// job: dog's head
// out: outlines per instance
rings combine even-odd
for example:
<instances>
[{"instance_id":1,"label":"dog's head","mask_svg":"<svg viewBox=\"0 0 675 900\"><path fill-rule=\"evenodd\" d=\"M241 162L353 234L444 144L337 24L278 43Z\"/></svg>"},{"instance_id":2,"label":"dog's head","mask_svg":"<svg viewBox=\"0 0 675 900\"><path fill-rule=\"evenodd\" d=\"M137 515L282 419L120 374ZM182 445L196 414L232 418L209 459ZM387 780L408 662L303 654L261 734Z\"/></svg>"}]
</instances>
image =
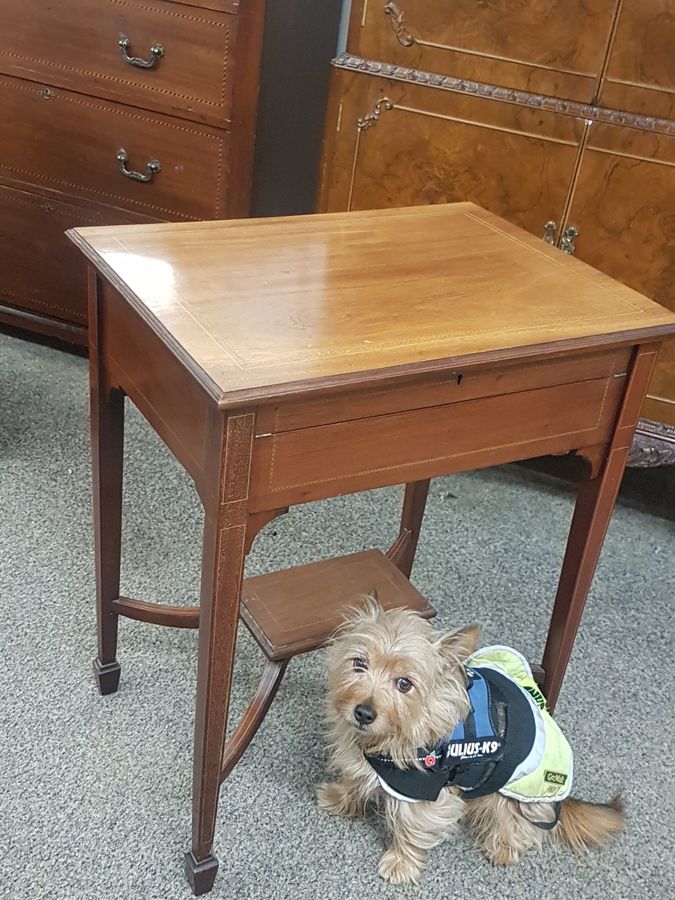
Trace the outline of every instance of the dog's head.
<instances>
[{"instance_id":1,"label":"dog's head","mask_svg":"<svg viewBox=\"0 0 675 900\"><path fill-rule=\"evenodd\" d=\"M362 608L354 610L336 635L329 652L329 715L340 731L369 751L378 750L396 759L406 756L417 747L439 739L467 714L469 707L462 664L476 648L480 631L476 625L446 635L437 632L430 623L409 610L399 609L384 611L377 601L368 596Z\"/></svg>"}]
</instances>

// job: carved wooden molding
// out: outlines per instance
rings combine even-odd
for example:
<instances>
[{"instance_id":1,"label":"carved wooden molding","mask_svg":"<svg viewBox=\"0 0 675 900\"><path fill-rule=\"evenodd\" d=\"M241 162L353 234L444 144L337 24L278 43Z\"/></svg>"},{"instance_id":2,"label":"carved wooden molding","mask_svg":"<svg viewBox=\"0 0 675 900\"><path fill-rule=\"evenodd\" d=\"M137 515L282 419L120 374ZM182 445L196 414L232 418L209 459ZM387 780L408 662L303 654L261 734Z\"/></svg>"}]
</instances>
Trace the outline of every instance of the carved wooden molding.
<instances>
[{"instance_id":1,"label":"carved wooden molding","mask_svg":"<svg viewBox=\"0 0 675 900\"><path fill-rule=\"evenodd\" d=\"M671 464L675 464L675 427L649 420L640 419L629 453L627 465L633 467L650 467Z\"/></svg>"},{"instance_id":2,"label":"carved wooden molding","mask_svg":"<svg viewBox=\"0 0 675 900\"><path fill-rule=\"evenodd\" d=\"M644 130L655 131L669 135L675 135L675 121L642 115L524 91L443 75L362 58L345 53L333 60L333 66L341 70L353 71L403 82L424 85L442 90L473 95L527 107L546 110L595 122L626 126Z\"/></svg>"}]
</instances>

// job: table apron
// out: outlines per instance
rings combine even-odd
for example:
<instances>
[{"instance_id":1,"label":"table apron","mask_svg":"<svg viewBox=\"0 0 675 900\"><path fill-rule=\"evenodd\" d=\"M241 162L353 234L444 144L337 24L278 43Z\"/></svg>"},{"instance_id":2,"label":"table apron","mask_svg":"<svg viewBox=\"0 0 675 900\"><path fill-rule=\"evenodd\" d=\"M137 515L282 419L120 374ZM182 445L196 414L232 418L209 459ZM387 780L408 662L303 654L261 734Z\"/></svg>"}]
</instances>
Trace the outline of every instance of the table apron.
<instances>
[{"instance_id":1,"label":"table apron","mask_svg":"<svg viewBox=\"0 0 675 900\"><path fill-rule=\"evenodd\" d=\"M614 428L618 407L625 388L625 374L606 377L413 410L255 437L249 503L251 511L287 506L344 494L555 453L560 453L608 442Z\"/></svg>"}]
</instances>

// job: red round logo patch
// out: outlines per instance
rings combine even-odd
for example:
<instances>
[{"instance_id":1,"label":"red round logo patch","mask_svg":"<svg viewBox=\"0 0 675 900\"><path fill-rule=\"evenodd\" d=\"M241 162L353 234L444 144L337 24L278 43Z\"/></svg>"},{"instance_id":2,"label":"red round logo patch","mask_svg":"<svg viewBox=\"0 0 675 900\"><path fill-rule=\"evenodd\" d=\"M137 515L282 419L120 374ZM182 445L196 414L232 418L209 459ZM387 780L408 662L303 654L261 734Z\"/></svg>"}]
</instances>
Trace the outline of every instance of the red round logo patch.
<instances>
[{"instance_id":1,"label":"red round logo patch","mask_svg":"<svg viewBox=\"0 0 675 900\"><path fill-rule=\"evenodd\" d=\"M430 754L425 757L424 762L427 767L433 767L436 761L436 757L435 754Z\"/></svg>"}]
</instances>

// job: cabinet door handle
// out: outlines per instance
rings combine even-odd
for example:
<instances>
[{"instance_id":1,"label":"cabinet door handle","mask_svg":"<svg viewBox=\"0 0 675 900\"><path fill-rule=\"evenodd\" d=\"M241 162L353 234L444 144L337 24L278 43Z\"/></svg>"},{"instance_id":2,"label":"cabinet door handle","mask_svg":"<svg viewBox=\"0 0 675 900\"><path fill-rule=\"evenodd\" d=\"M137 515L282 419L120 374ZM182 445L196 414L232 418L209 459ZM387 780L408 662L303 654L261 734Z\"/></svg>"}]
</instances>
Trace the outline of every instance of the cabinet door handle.
<instances>
[{"instance_id":1,"label":"cabinet door handle","mask_svg":"<svg viewBox=\"0 0 675 900\"><path fill-rule=\"evenodd\" d=\"M394 2L387 2L384 7L384 14L390 17L392 28L397 39L402 46L407 47L411 47L416 41L415 37L406 29L406 13Z\"/></svg>"},{"instance_id":2,"label":"cabinet door handle","mask_svg":"<svg viewBox=\"0 0 675 900\"><path fill-rule=\"evenodd\" d=\"M571 225L564 230L560 245L560 249L569 255L575 255L575 241L579 234L578 230L575 226Z\"/></svg>"},{"instance_id":3,"label":"cabinet door handle","mask_svg":"<svg viewBox=\"0 0 675 900\"><path fill-rule=\"evenodd\" d=\"M554 220L549 220L544 227L544 231L542 236L544 241L554 246L556 242L557 230L557 224Z\"/></svg>"},{"instance_id":4,"label":"cabinet door handle","mask_svg":"<svg viewBox=\"0 0 675 900\"><path fill-rule=\"evenodd\" d=\"M150 160L147 164L145 173L136 172L127 168L128 154L122 147L117 153L116 157L119 164L120 170L124 176L136 181L145 182L150 182L154 178L155 174L162 170L159 160Z\"/></svg>"},{"instance_id":5,"label":"cabinet door handle","mask_svg":"<svg viewBox=\"0 0 675 900\"><path fill-rule=\"evenodd\" d=\"M165 55L165 51L163 47L160 43L154 43L150 48L150 58L146 60L140 57L135 57L130 55L131 42L126 35L120 35L118 43L122 51L122 57L124 61L136 67L147 69L153 68L157 63L159 59Z\"/></svg>"}]
</instances>

